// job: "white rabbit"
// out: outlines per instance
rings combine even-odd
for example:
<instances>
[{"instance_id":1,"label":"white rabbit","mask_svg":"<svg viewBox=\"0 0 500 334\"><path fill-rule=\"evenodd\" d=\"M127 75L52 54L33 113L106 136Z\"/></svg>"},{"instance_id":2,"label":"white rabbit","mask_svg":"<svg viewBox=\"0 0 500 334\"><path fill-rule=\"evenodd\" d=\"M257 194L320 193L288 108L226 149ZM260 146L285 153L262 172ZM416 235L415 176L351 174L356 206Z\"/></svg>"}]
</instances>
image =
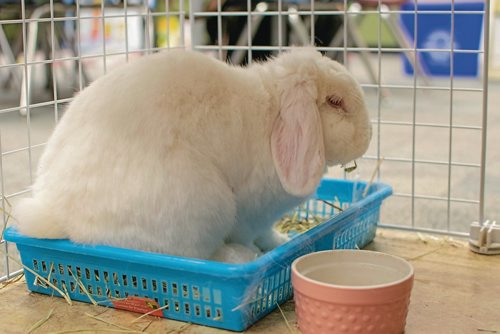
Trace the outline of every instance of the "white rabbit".
<instances>
[{"instance_id":1,"label":"white rabbit","mask_svg":"<svg viewBox=\"0 0 500 334\"><path fill-rule=\"evenodd\" d=\"M39 164L37 177L32 189L33 197L21 200L14 212L20 233L39 238L68 238L78 243L101 244L197 258L209 258L226 243L236 243L257 251L253 241L262 234L272 236L271 226L279 217L293 208L314 192L327 166L349 162L365 153L371 138L371 127L361 88L343 66L310 48L298 48L263 63L243 68L229 65L199 53L178 50L164 52L141 58L98 79L76 96L50 138Z\"/></svg>"}]
</instances>

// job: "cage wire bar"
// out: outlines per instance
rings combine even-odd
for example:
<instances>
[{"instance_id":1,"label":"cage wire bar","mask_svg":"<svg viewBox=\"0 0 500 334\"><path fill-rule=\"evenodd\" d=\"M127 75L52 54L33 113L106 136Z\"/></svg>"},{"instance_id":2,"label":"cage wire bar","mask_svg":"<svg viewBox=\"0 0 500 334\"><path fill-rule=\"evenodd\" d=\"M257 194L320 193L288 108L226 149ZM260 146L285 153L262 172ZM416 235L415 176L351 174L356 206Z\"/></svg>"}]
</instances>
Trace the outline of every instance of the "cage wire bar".
<instances>
[{"instance_id":1,"label":"cage wire bar","mask_svg":"<svg viewBox=\"0 0 500 334\"><path fill-rule=\"evenodd\" d=\"M490 31L491 9L491 0L485 0L485 8L483 28L484 34L483 78L482 119L481 152L481 163L479 202L479 223L482 224L485 220L485 196L486 174L487 139L488 110L489 78L490 41Z\"/></svg>"},{"instance_id":2,"label":"cage wire bar","mask_svg":"<svg viewBox=\"0 0 500 334\"><path fill-rule=\"evenodd\" d=\"M385 161L400 162L409 162L412 166L412 182L411 193L405 193L396 191L395 196L411 198L411 225L408 229L464 236L466 232L453 231L450 225L451 215L451 203L458 203L479 204L479 221L484 218L484 189L486 138L486 125L488 81L487 67L483 67L483 88L460 87L455 85L454 71L450 71L449 87L435 86L423 86L418 83L419 73L413 74L413 85L386 84L379 80L374 84L363 83L363 88L376 88L378 100L377 105L377 116L374 122L377 126L377 155L367 155L364 159L373 160L381 159L380 144L380 125L412 126L412 155L410 159L398 157L385 157ZM450 54L450 68L454 68L454 54L475 54L482 55L484 59L488 59L489 39L489 2L486 2L484 10L461 10L459 15L484 15L484 48L479 50L455 49L455 36L452 32L451 44L449 48L422 48L417 46L418 34L418 5L414 10L415 31L413 38L413 48L389 48L381 46L381 38L382 14L402 14L408 12L400 10L382 10L383 1L379 0L377 11L366 10L355 15L378 14L378 34L377 47L349 47L346 42L348 40L347 29L344 29L344 47L319 47L323 51L336 51L341 50L344 54L344 60L348 61L347 52L364 51L376 52L378 56L378 78L382 74L381 53L409 51L415 54L422 52L441 52ZM417 92L426 90L449 92L449 120L447 124L417 122ZM381 92L383 88L398 89L413 89L412 122L385 121L381 116L382 102ZM448 130L448 154L447 159L439 160L419 159L416 155L416 131L418 127L429 128L440 128ZM417 164L444 166L448 169L447 196L429 196L418 194L416 190L416 176L415 172ZM454 92L476 92L483 93L482 112L482 126L455 124L453 116L454 112ZM453 138L454 129L480 130L482 140L481 159L479 163L472 163L455 161L452 154ZM415 199L423 199L446 202L447 209L446 220L446 229L440 230L419 228L415 223ZM468 167L479 168L481 175L479 200L451 196L451 177L452 167ZM348 2L344 0L344 12L332 11L315 12L314 1L310 1L311 10L293 10L293 15L310 15L311 18L321 15L343 15L345 20L351 20L353 13L349 12ZM266 46L256 46L249 43L245 46L239 45L227 45L223 48L227 51L236 50L264 50L277 51L276 47L272 45ZM451 31L455 32L455 1L451 1L451 10L426 10L424 14L450 14L451 20ZM218 17L244 16L243 10L233 12L217 12ZM263 13L256 13L253 15L271 16L283 16L281 12L268 11ZM211 46L192 46L198 50L211 50ZM194 13L195 16L210 16L215 14L209 13ZM314 25L310 25L311 41L314 37ZM420 58L415 57L416 67ZM405 227L386 224L390 226L400 228ZM276 1L280 6L285 1ZM289 12L284 15L292 16Z\"/></svg>"},{"instance_id":3,"label":"cage wire bar","mask_svg":"<svg viewBox=\"0 0 500 334\"><path fill-rule=\"evenodd\" d=\"M362 159L372 165L383 157L385 162L377 172L377 179L383 182L388 179L395 164L410 165L410 190L401 189L395 184L393 197L407 201L398 209L410 212L408 221L382 221L387 227L462 236L467 235L465 229L452 225L454 205L465 204L469 215L478 208L475 216L479 222L484 221L485 209L488 79L490 0L484 0L484 10L462 10L456 13L455 0L447 0L451 5L450 10L425 10L426 15L451 15L451 42L442 48L418 46L419 3L413 9L415 27L411 43L407 45L387 45L383 42L385 18L410 13L400 8L387 8L382 0L378 0L377 6L359 9L352 0L334 0L329 2L309 0L276 0L264 2L241 0L240 8L228 8L223 0L213 1L215 8L208 9L199 0L189 0L187 9L183 0L159 0L154 8L148 0L131 1L127 0L114 4L103 1L92 7L99 12L81 14L90 6L83 0L64 4L65 14L55 13L60 4L49 0L47 16L30 17L33 9L22 0L16 5L9 5L19 16L13 17L0 16L0 28L16 26L21 34L21 46L17 60L8 60L1 44L0 74L21 76L23 84L17 85L11 80L10 89L0 96L0 170L4 227L9 217L7 201L15 203L19 198L29 195L28 183L32 185L38 152L42 150L48 138L34 140L32 130L39 127L38 120L39 114L53 113L53 122L57 124L71 98L59 92L68 83L60 80L58 65L74 63L76 82L72 93L82 90L90 81L86 78L89 61L100 60L103 73L109 72L112 58L123 57L125 62L132 61L133 57L172 48L186 48L210 54L224 61L252 64L257 53L264 51L274 55L291 48L291 42L297 45L315 45L319 51L338 55L349 69L360 72L370 64L375 67L372 73L376 80L361 80L362 87L372 99L370 105L374 130L373 147ZM455 41L456 16L483 15L483 43L478 50L460 48ZM419 54L425 52L450 55L450 75L446 80L425 82L417 70L420 61ZM448 94L447 122L419 119L420 93ZM477 55L482 59L480 85L457 81L453 71L455 54ZM423 157L418 154L419 142L418 131L429 129L447 133L447 154L440 157ZM428 194L419 190L420 180L416 171L421 166L445 168L447 176L445 194ZM480 94L482 100L479 124L458 122L454 102L457 94ZM479 132L481 147L479 160L464 161L454 156L455 134L460 131ZM479 171L477 196L454 195L452 174L456 167ZM411 93L411 118L406 120L386 118L386 91L394 95ZM384 75L393 70L385 64L386 58L404 54L414 55L413 74L404 80L383 80ZM417 202L421 200L445 204L444 224L434 227L422 226L416 215L420 212ZM410 155L386 153L386 127L405 129L411 133ZM322 31L315 25L321 18L339 18L341 23L337 34L342 43L335 45L318 45L318 34ZM52 91L49 99L40 101L35 95L32 69L49 67ZM369 16L376 16L376 43L356 43L356 35L351 31ZM82 27L90 20L98 22L100 27L100 47L98 51L84 52L84 41L87 33ZM123 19L124 38L122 48L113 49L107 40L106 31L109 21ZM47 58L33 57L40 41L34 40L32 30L35 25L40 29L48 23L49 54ZM8 245L1 239L1 262L0 283L20 273L21 268L14 268L8 258ZM73 53L61 54L57 31L60 24L72 29ZM235 43L229 44L228 20L244 18L242 30ZM271 20L273 26L268 43L258 43L254 41L264 20ZM130 23L132 19L140 19L143 26L141 46L132 46L129 36L138 28ZM7 136L4 127L9 126L9 122L22 123L13 134L9 130L8 141L1 138ZM207 20L214 20L215 32L212 42L207 37ZM25 97L20 103L3 102L1 98L8 95ZM167 36L163 46L155 39L161 34ZM162 18L167 22L163 29L158 23ZM385 206L384 211L393 210L389 201ZM21 172L20 160L28 173ZM32 115L37 110L36 123Z\"/></svg>"}]
</instances>

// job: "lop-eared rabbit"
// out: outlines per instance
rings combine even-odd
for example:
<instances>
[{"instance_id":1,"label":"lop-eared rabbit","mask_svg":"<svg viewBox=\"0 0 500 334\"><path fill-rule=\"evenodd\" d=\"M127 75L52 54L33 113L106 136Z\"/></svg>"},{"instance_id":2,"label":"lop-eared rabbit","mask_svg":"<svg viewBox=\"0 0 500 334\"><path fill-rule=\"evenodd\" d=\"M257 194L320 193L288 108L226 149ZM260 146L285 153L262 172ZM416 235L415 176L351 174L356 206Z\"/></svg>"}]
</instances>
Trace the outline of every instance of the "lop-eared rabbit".
<instances>
[{"instance_id":1,"label":"lop-eared rabbit","mask_svg":"<svg viewBox=\"0 0 500 334\"><path fill-rule=\"evenodd\" d=\"M49 140L40 162L31 197L21 200L14 212L20 233L39 238L68 238L77 243L108 245L181 256L235 262L249 261L258 250L254 242L260 236L261 248L271 248L277 241L271 227L274 222L314 193L327 166L347 163L359 157L367 150L371 137L371 127L361 88L351 74L341 65L311 48L295 48L263 63L256 63L246 68L232 66L200 53L177 50L146 56L109 73L94 82L75 97Z\"/></svg>"}]
</instances>

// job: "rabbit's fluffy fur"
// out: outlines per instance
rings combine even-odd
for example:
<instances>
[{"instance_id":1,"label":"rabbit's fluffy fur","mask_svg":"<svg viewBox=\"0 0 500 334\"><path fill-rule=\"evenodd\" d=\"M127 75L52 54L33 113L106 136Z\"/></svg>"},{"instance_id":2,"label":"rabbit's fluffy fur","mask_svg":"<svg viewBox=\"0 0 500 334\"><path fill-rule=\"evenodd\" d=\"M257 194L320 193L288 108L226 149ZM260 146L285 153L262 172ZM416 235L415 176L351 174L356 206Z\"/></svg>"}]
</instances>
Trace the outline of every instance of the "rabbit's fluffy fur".
<instances>
[{"instance_id":1,"label":"rabbit's fluffy fur","mask_svg":"<svg viewBox=\"0 0 500 334\"><path fill-rule=\"evenodd\" d=\"M346 163L362 155L367 149L371 136L371 127L360 87L344 67L310 48L298 48L263 63L243 68L229 65L199 53L178 50L164 52L141 58L100 78L76 96L52 135L40 160L37 177L32 189L33 197L23 199L14 211L20 233L39 238L68 238L78 243L101 244L197 258L209 258L226 243L239 244L255 249L253 242L260 235L270 235L273 222L313 193L328 165Z\"/></svg>"}]
</instances>

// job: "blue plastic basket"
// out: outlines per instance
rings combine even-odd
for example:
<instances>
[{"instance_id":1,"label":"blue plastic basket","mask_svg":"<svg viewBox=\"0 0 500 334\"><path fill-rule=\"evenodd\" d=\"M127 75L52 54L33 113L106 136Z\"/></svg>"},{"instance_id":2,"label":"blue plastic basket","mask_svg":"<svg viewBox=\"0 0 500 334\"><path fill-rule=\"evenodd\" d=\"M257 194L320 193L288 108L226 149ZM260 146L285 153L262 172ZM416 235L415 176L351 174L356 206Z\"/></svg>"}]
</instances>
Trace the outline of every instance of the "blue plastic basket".
<instances>
[{"instance_id":1,"label":"blue plastic basket","mask_svg":"<svg viewBox=\"0 0 500 334\"><path fill-rule=\"evenodd\" d=\"M22 235L12 228L7 229L4 236L7 241L16 243L23 264L68 294L72 300L90 302L88 294L100 305L125 309L145 313L161 307L155 314L167 318L238 331L245 329L291 297L290 265L297 257L314 251L363 247L374 238L382 201L392 193L392 189L386 185L378 183L372 184L366 197L361 199L366 183L342 180L324 179L317 191L316 195L303 206L297 209L301 216L312 214L329 219L320 225L293 238L288 242L265 254L256 260L245 264L228 264L104 246L95 246L76 244L66 240L53 240L29 238ZM28 290L50 295L62 296L45 284L25 269ZM334 201L345 209L340 212L318 199Z\"/></svg>"}]
</instances>

